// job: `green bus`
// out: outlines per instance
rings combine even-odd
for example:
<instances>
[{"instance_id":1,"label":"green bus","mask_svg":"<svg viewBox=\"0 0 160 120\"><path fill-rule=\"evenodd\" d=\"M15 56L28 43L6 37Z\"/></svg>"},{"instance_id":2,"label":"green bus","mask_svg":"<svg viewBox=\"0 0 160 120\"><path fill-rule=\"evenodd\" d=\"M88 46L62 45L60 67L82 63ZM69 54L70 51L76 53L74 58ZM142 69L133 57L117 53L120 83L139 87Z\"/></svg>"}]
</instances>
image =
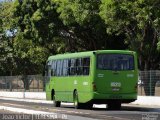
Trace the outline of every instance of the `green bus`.
<instances>
[{"instance_id":1,"label":"green bus","mask_svg":"<svg viewBox=\"0 0 160 120\"><path fill-rule=\"evenodd\" d=\"M135 51L119 50L99 50L95 51L83 52L73 53L61 54L49 57L47 62L46 69L47 82L46 87L46 100L52 100L55 107L60 107L62 101L65 102L73 102L76 109L81 108L92 108L93 104L106 104L109 109L120 109L122 103L129 103L135 101L137 98L137 90L138 72L137 57Z\"/></svg>"}]
</instances>

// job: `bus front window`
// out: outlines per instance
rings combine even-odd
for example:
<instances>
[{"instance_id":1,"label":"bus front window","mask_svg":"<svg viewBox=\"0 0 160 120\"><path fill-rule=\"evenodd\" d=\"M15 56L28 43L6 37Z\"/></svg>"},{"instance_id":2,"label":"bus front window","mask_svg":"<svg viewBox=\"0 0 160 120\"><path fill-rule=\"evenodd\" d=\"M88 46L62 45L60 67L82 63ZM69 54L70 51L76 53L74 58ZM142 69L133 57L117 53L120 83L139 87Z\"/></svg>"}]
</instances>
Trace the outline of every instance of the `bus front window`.
<instances>
[{"instance_id":1,"label":"bus front window","mask_svg":"<svg viewBox=\"0 0 160 120\"><path fill-rule=\"evenodd\" d=\"M125 70L134 70L134 57L133 55L121 54L99 54L97 57L97 67L98 69L109 70L120 70L118 71Z\"/></svg>"}]
</instances>

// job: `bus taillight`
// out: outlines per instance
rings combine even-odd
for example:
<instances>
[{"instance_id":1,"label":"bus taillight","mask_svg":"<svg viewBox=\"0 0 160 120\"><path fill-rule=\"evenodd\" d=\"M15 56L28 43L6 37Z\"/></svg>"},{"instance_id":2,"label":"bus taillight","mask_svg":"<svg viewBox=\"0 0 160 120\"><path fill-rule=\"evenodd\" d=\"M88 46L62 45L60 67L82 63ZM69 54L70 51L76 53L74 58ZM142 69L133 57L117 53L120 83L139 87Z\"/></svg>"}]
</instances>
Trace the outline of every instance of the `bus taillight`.
<instances>
[{"instance_id":1,"label":"bus taillight","mask_svg":"<svg viewBox=\"0 0 160 120\"><path fill-rule=\"evenodd\" d=\"M97 88L95 82L92 82L93 91L97 91Z\"/></svg>"}]
</instances>

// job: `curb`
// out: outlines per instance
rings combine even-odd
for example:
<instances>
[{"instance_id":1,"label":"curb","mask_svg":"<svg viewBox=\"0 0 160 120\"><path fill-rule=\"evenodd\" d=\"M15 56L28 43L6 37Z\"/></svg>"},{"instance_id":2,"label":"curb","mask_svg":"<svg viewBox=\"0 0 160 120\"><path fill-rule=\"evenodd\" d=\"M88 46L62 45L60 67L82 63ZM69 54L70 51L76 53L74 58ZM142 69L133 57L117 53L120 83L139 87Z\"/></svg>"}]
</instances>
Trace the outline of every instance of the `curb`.
<instances>
[{"instance_id":1,"label":"curb","mask_svg":"<svg viewBox=\"0 0 160 120\"><path fill-rule=\"evenodd\" d=\"M1 91L0 93L0 97L16 98L30 99L41 100L46 100L46 93L44 92L11 92ZM154 96L138 96L136 101L131 103L131 104L142 105L149 105L156 106L160 106L160 97Z\"/></svg>"}]
</instances>

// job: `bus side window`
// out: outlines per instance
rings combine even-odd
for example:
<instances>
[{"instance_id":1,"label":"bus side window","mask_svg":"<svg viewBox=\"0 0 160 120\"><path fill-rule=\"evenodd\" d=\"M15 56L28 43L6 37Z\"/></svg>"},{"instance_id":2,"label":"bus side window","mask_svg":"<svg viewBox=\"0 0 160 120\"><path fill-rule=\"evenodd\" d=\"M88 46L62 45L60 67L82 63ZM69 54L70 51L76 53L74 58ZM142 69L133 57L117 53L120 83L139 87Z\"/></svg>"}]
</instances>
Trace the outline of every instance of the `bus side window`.
<instances>
[{"instance_id":1,"label":"bus side window","mask_svg":"<svg viewBox=\"0 0 160 120\"><path fill-rule=\"evenodd\" d=\"M90 58L83 58L83 75L89 75L90 63Z\"/></svg>"},{"instance_id":2,"label":"bus side window","mask_svg":"<svg viewBox=\"0 0 160 120\"><path fill-rule=\"evenodd\" d=\"M56 76L60 76L60 60L57 60L57 65Z\"/></svg>"},{"instance_id":3,"label":"bus side window","mask_svg":"<svg viewBox=\"0 0 160 120\"><path fill-rule=\"evenodd\" d=\"M82 62L82 58L78 58L77 60L76 58L76 74L79 75L83 75Z\"/></svg>"},{"instance_id":4,"label":"bus side window","mask_svg":"<svg viewBox=\"0 0 160 120\"><path fill-rule=\"evenodd\" d=\"M66 60L63 60L63 64L62 73L63 76L67 76L68 74L68 59L64 59Z\"/></svg>"},{"instance_id":5,"label":"bus side window","mask_svg":"<svg viewBox=\"0 0 160 120\"><path fill-rule=\"evenodd\" d=\"M57 60L54 60L54 64L53 65L54 71L53 76L57 76Z\"/></svg>"},{"instance_id":6,"label":"bus side window","mask_svg":"<svg viewBox=\"0 0 160 120\"><path fill-rule=\"evenodd\" d=\"M47 76L49 76L50 78L51 74L51 62L50 60L47 64Z\"/></svg>"},{"instance_id":7,"label":"bus side window","mask_svg":"<svg viewBox=\"0 0 160 120\"><path fill-rule=\"evenodd\" d=\"M71 63L71 59L68 59L68 63L67 74L69 77L71 75L70 70Z\"/></svg>"},{"instance_id":8,"label":"bus side window","mask_svg":"<svg viewBox=\"0 0 160 120\"><path fill-rule=\"evenodd\" d=\"M54 60L53 62L52 60L51 71L51 76L55 76L56 74L56 60Z\"/></svg>"},{"instance_id":9,"label":"bus side window","mask_svg":"<svg viewBox=\"0 0 160 120\"><path fill-rule=\"evenodd\" d=\"M54 68L53 67L54 61L52 61L51 66L51 76L53 76L54 72Z\"/></svg>"},{"instance_id":10,"label":"bus side window","mask_svg":"<svg viewBox=\"0 0 160 120\"><path fill-rule=\"evenodd\" d=\"M63 60L58 60L60 61L59 66L59 76L63 76L63 70L62 72L63 64Z\"/></svg>"},{"instance_id":11,"label":"bus side window","mask_svg":"<svg viewBox=\"0 0 160 120\"><path fill-rule=\"evenodd\" d=\"M57 66L57 60L55 60L54 65L54 76L56 76Z\"/></svg>"},{"instance_id":12,"label":"bus side window","mask_svg":"<svg viewBox=\"0 0 160 120\"><path fill-rule=\"evenodd\" d=\"M70 74L71 75L75 75L76 73L76 59L71 59Z\"/></svg>"}]
</instances>

